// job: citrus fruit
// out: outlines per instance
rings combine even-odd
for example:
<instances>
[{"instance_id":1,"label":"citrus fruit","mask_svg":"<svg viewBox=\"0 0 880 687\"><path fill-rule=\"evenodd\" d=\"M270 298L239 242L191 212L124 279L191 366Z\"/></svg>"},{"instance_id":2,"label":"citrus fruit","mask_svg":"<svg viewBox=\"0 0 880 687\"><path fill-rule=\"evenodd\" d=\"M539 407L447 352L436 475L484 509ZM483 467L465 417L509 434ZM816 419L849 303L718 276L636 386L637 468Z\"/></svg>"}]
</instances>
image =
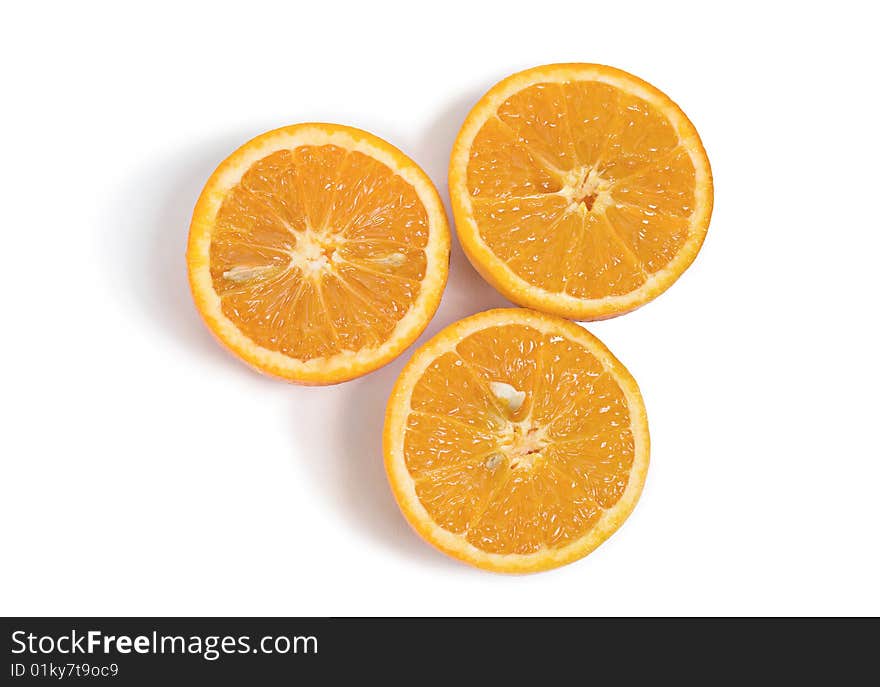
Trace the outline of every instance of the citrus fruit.
<instances>
[{"instance_id":1,"label":"citrus fruit","mask_svg":"<svg viewBox=\"0 0 880 687\"><path fill-rule=\"evenodd\" d=\"M631 512L642 490L649 461L649 436L644 405L636 382L601 342L575 322L526 309L498 309L474 315L449 326L420 348L402 371L388 402L383 436L385 464L391 488L405 517L422 537L445 553L478 567L501 572L532 572L559 566L588 554L614 532Z\"/></svg>"},{"instance_id":2,"label":"citrus fruit","mask_svg":"<svg viewBox=\"0 0 880 687\"><path fill-rule=\"evenodd\" d=\"M392 145L366 132L333 124L299 124L270 131L248 142L232 154L211 175L194 209L187 254L190 284L197 308L215 336L241 359L263 372L303 384L330 384L354 378L389 362L418 337L436 310L447 278L450 236L445 213L435 187L420 168Z\"/></svg>"},{"instance_id":3,"label":"citrus fruit","mask_svg":"<svg viewBox=\"0 0 880 687\"><path fill-rule=\"evenodd\" d=\"M453 212L462 246L476 269L507 298L518 304L575 319L600 319L618 315L641 306L667 289L693 261L707 233L713 202L711 167L696 130L678 106L653 86L619 69L593 64L555 64L526 70L501 81L484 95L467 116L453 148L449 176Z\"/></svg>"}]
</instances>

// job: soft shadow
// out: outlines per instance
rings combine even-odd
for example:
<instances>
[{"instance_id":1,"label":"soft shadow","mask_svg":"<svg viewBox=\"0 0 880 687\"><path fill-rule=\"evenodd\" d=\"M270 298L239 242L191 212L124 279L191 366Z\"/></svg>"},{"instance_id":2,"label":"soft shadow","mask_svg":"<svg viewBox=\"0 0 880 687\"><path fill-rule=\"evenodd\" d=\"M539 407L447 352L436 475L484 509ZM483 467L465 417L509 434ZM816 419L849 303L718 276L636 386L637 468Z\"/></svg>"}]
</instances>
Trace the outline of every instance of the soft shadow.
<instances>
[{"instance_id":1,"label":"soft shadow","mask_svg":"<svg viewBox=\"0 0 880 687\"><path fill-rule=\"evenodd\" d=\"M345 399L341 406L341 429L332 458L335 464L330 476L334 480L335 503L340 505L344 517L354 530L395 553L431 566L443 568L462 568L462 566L431 548L410 528L397 506L386 478L382 450L382 436L385 406L390 391L405 362L403 357L366 377L347 384Z\"/></svg>"},{"instance_id":2,"label":"soft shadow","mask_svg":"<svg viewBox=\"0 0 880 687\"><path fill-rule=\"evenodd\" d=\"M471 265L459 243L451 210L447 180L449 160L453 144L466 115L492 83L488 82L485 87L473 90L458 97L431 122L411 152L413 157L431 177L437 187L445 206L452 234L452 241L449 280L439 309L428 329L428 333L434 332L468 315L492 308L513 306L484 280Z\"/></svg>"},{"instance_id":3,"label":"soft shadow","mask_svg":"<svg viewBox=\"0 0 880 687\"><path fill-rule=\"evenodd\" d=\"M216 166L231 152L254 135L254 131L239 131L200 142L149 164L124 181L115 195L108 226L114 229L102 244L109 276L113 281L114 291L123 297L127 296L145 314L146 318L176 345L183 345L200 358L224 364L227 369L248 372L240 366L230 363L230 358L214 340L200 320L191 298L186 272L185 253L189 226L194 206L202 187Z\"/></svg>"},{"instance_id":4,"label":"soft shadow","mask_svg":"<svg viewBox=\"0 0 880 687\"><path fill-rule=\"evenodd\" d=\"M385 476L382 454L382 436L385 408L392 386L414 350L447 325L464 317L487 309L511 305L479 276L462 252L453 229L449 281L438 311L426 330L416 343L396 360L382 369L348 384L340 418L339 444L332 457L338 464L334 471L337 478L335 487L339 492L335 501L342 504L352 525L386 547L407 556L415 557L429 564L463 570L468 569L429 547L409 528L397 507ZM460 97L432 122L417 145L407 151L431 176L441 193L452 225L446 181L447 166L452 145L466 114L483 92L479 91Z\"/></svg>"}]
</instances>

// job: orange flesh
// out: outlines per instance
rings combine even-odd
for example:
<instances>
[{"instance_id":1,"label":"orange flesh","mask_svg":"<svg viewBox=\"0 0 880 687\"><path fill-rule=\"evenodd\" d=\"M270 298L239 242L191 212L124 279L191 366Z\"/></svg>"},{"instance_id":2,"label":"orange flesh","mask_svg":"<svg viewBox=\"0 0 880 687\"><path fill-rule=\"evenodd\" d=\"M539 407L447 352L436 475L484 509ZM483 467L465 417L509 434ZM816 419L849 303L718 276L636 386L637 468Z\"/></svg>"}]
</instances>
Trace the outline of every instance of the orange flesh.
<instances>
[{"instance_id":1,"label":"orange flesh","mask_svg":"<svg viewBox=\"0 0 880 687\"><path fill-rule=\"evenodd\" d=\"M591 80L538 84L525 88L505 101L480 129L472 144L467 171L467 189L472 198L474 218L484 241L522 279L549 291L589 299L626 294L638 288L676 256L687 239L689 219L695 207L695 167L667 118L646 102L609 85Z\"/></svg>"},{"instance_id":2,"label":"orange flesh","mask_svg":"<svg viewBox=\"0 0 880 687\"><path fill-rule=\"evenodd\" d=\"M436 524L484 551L502 554L530 554L544 548L558 548L585 535L605 510L617 503L626 487L634 458L634 444L625 394L614 379L587 349L575 342L521 325L487 328L464 338L453 350L440 356L427 368L412 392L404 442L404 458L420 501ZM519 408L492 392L492 382L502 382L526 394Z\"/></svg>"},{"instance_id":3,"label":"orange flesh","mask_svg":"<svg viewBox=\"0 0 880 687\"><path fill-rule=\"evenodd\" d=\"M210 268L214 288L221 299L223 312L238 329L260 346L304 361L378 346L387 340L417 297L427 266L425 251L429 233L427 213L414 188L385 165L364 154L324 144L277 151L254 163L226 196L218 213L210 250Z\"/></svg>"}]
</instances>

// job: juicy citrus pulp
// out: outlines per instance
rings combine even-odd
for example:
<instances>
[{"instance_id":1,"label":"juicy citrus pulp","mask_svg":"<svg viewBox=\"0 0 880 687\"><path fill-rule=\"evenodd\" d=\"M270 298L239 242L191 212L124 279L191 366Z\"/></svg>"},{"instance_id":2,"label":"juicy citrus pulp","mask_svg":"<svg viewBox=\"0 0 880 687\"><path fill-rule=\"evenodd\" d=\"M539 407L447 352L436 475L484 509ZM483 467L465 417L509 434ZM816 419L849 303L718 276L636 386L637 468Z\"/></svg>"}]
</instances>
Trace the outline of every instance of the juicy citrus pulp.
<instances>
[{"instance_id":1,"label":"juicy citrus pulp","mask_svg":"<svg viewBox=\"0 0 880 687\"><path fill-rule=\"evenodd\" d=\"M705 238L712 207L712 178L708 160L695 128L680 109L660 91L630 74L602 65L566 64L538 67L509 77L492 88L470 112L455 143L450 166L450 188L457 229L466 253L483 276L515 303L573 318L594 319L613 316L636 308L665 291L692 262Z\"/></svg>"},{"instance_id":2,"label":"juicy citrus pulp","mask_svg":"<svg viewBox=\"0 0 880 687\"><path fill-rule=\"evenodd\" d=\"M448 327L417 351L400 376L388 404L384 434L385 463L392 489L405 517L424 538L447 553L479 567L506 572L526 572L556 567L587 554L609 536L630 513L641 491L648 464L649 442L645 410L637 385L628 372L598 340L574 322L524 309L502 309L477 314Z\"/></svg>"},{"instance_id":3,"label":"juicy citrus pulp","mask_svg":"<svg viewBox=\"0 0 880 687\"><path fill-rule=\"evenodd\" d=\"M220 165L208 182L194 212L187 259L195 302L212 331L234 352L260 370L303 383L334 383L366 373L395 357L420 334L437 307L448 272L449 231L442 205L430 180L411 160L387 143L363 131L335 125L302 124L271 131L246 144Z\"/></svg>"}]
</instances>

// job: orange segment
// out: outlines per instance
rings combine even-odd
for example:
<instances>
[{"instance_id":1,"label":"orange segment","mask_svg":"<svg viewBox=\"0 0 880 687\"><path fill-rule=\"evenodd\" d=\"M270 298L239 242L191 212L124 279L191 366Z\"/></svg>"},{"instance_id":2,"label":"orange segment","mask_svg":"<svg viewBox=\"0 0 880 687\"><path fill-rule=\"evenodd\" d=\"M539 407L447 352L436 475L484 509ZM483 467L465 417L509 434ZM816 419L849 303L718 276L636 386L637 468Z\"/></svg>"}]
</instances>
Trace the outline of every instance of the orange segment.
<instances>
[{"instance_id":1,"label":"orange segment","mask_svg":"<svg viewBox=\"0 0 880 687\"><path fill-rule=\"evenodd\" d=\"M561 187L559 180L547 169L547 165L520 143L514 131L500 120L494 117L487 120L475 138L470 156L467 160L467 185L469 195L475 198L486 198L527 197L531 195L558 192Z\"/></svg>"},{"instance_id":2,"label":"orange segment","mask_svg":"<svg viewBox=\"0 0 880 687\"><path fill-rule=\"evenodd\" d=\"M208 181L194 213L187 258L196 306L215 335L237 355L262 371L301 383L331 384L364 374L394 358L420 334L438 305L448 270L449 236L442 204L430 180L414 163L389 144L365 132L337 125L303 124L272 131L249 142L224 161Z\"/></svg>"},{"instance_id":3,"label":"orange segment","mask_svg":"<svg viewBox=\"0 0 880 687\"><path fill-rule=\"evenodd\" d=\"M504 572L527 572L553 568L586 555L617 529L636 504L647 471L649 444L644 406L636 382L603 345L580 326L560 318L522 309L483 312L450 326L418 350L399 377L388 404L384 435L385 462L392 490L406 518L421 536L444 552L479 567Z\"/></svg>"},{"instance_id":4,"label":"orange segment","mask_svg":"<svg viewBox=\"0 0 880 687\"><path fill-rule=\"evenodd\" d=\"M484 228L485 241L497 255L502 256L508 266L523 279L542 280L546 283L561 286L564 275L558 268L559 261L564 259L573 241L577 239L581 219L566 212L567 203L562 198L550 197L501 199L476 202L474 209Z\"/></svg>"},{"instance_id":5,"label":"orange segment","mask_svg":"<svg viewBox=\"0 0 880 687\"><path fill-rule=\"evenodd\" d=\"M578 159L567 117L566 89L559 84L547 83L534 86L513 95L499 107L497 115L499 119L509 126L524 149L532 152L559 170L569 170L578 165Z\"/></svg>"},{"instance_id":6,"label":"orange segment","mask_svg":"<svg viewBox=\"0 0 880 687\"><path fill-rule=\"evenodd\" d=\"M712 209L713 189L709 162L696 131L682 111L665 94L630 74L602 65L562 64L539 67L516 74L496 85L478 102L465 121L453 148L449 180L456 225L464 250L478 271L507 297L520 304L571 318L598 319L625 313L653 299L671 285L693 261L705 237Z\"/></svg>"},{"instance_id":7,"label":"orange segment","mask_svg":"<svg viewBox=\"0 0 880 687\"><path fill-rule=\"evenodd\" d=\"M487 391L479 377L466 365L460 355L454 352L448 352L436 358L424 372L412 390L410 403L413 410L449 418L472 428L476 431L494 432L504 425L503 410Z\"/></svg>"},{"instance_id":8,"label":"orange segment","mask_svg":"<svg viewBox=\"0 0 880 687\"><path fill-rule=\"evenodd\" d=\"M585 531L592 529L600 516L600 510L584 490L556 468L545 465L530 472L511 476L494 495L479 520L467 533L467 542L480 550L502 557L508 555L531 556L540 555L542 549L558 549L583 536Z\"/></svg>"},{"instance_id":9,"label":"orange segment","mask_svg":"<svg viewBox=\"0 0 880 687\"><path fill-rule=\"evenodd\" d=\"M575 85L563 86L566 96L566 118L578 162L584 165L596 166L603 157L608 145L607 133L616 129L620 107L620 92L614 86L596 81L591 81L588 88Z\"/></svg>"},{"instance_id":10,"label":"orange segment","mask_svg":"<svg viewBox=\"0 0 880 687\"><path fill-rule=\"evenodd\" d=\"M603 216L591 214L583 217L583 232L571 245L568 258L563 267L566 271L566 295L586 300L599 300L611 296L618 296L631 293L646 283L647 277L643 264L631 245L619 234L611 223L607 214Z\"/></svg>"}]
</instances>

